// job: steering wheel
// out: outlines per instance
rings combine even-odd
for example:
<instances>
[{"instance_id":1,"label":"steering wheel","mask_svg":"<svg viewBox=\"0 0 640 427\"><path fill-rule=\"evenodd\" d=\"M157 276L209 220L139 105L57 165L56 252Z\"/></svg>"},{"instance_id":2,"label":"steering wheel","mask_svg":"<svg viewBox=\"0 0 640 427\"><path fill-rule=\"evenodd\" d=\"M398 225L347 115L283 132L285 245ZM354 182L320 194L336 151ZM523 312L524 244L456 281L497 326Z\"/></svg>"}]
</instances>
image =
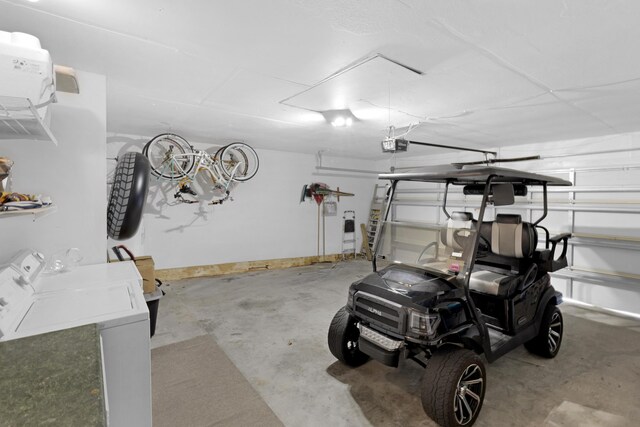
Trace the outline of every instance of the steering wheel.
<instances>
[{"instance_id":1,"label":"steering wheel","mask_svg":"<svg viewBox=\"0 0 640 427\"><path fill-rule=\"evenodd\" d=\"M454 241L465 251L468 241L471 236L470 230L463 229L459 229L454 231L453 236ZM481 258L487 256L491 250L491 243L483 236L479 234L478 250L476 254L476 258Z\"/></svg>"},{"instance_id":2,"label":"steering wheel","mask_svg":"<svg viewBox=\"0 0 640 427\"><path fill-rule=\"evenodd\" d=\"M453 233L453 240L458 246L464 250L464 249L467 244L468 240L471 235L471 233L469 229L456 229Z\"/></svg>"},{"instance_id":3,"label":"steering wheel","mask_svg":"<svg viewBox=\"0 0 640 427\"><path fill-rule=\"evenodd\" d=\"M486 238L481 235L479 235L478 249L476 254L476 258L480 258L485 257L491 252L491 244Z\"/></svg>"},{"instance_id":4,"label":"steering wheel","mask_svg":"<svg viewBox=\"0 0 640 427\"><path fill-rule=\"evenodd\" d=\"M428 263L433 262L437 259L434 255L430 258L428 258L423 261L422 260L423 255L429 250L434 247L437 247L438 242L430 242L429 244L425 246L425 247L420 254L417 259L417 264L421 264L421 262Z\"/></svg>"}]
</instances>

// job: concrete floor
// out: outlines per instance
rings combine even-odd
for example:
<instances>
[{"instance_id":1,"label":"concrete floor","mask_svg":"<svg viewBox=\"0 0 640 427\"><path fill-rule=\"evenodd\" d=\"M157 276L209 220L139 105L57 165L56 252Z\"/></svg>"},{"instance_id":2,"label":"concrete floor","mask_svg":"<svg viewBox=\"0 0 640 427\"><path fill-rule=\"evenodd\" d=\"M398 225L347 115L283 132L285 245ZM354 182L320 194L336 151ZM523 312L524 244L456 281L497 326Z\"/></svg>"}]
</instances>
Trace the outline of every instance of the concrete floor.
<instances>
[{"instance_id":1,"label":"concrete floor","mask_svg":"<svg viewBox=\"0 0 640 427\"><path fill-rule=\"evenodd\" d=\"M327 348L327 329L334 314L345 302L349 283L370 273L370 264L364 261L324 264L286 270L264 271L223 277L191 279L173 282L164 287L167 294L160 302L158 323L152 346L157 347L205 334L213 337L286 426L435 426L424 414L419 398L422 368L410 361L402 362L397 370L372 361L356 369L346 367L335 360ZM531 355L521 347L488 366L486 397L476 426L637 426L640 418L640 322L564 304L565 334L560 354L552 361Z\"/></svg>"}]
</instances>

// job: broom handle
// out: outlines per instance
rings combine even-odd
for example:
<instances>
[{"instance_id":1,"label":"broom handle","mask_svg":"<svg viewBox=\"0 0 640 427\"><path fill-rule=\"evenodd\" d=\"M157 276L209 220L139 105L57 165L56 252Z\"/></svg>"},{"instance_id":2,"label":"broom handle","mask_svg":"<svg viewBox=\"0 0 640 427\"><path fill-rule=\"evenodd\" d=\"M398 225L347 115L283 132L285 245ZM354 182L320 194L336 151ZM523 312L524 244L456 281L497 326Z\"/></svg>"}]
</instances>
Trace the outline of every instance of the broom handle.
<instances>
[{"instance_id":1,"label":"broom handle","mask_svg":"<svg viewBox=\"0 0 640 427\"><path fill-rule=\"evenodd\" d=\"M323 205L322 216L322 242L323 252L322 250L323 256L323 261L326 254L325 251L325 234L326 236L325 228L325 224L324 205L324 200L323 198L322 207Z\"/></svg>"}]
</instances>

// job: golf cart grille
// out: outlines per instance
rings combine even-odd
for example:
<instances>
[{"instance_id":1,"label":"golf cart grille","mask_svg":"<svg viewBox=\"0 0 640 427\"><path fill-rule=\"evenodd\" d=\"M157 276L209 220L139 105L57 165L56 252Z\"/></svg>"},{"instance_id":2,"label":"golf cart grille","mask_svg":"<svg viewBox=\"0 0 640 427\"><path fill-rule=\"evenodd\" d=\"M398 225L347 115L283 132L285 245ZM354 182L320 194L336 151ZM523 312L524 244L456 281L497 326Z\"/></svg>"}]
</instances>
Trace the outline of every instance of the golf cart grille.
<instances>
[{"instance_id":1,"label":"golf cart grille","mask_svg":"<svg viewBox=\"0 0 640 427\"><path fill-rule=\"evenodd\" d=\"M405 319L404 312L401 305L385 300L374 295L363 292L358 292L355 294L354 309L361 319L390 331L402 334L404 333Z\"/></svg>"}]
</instances>

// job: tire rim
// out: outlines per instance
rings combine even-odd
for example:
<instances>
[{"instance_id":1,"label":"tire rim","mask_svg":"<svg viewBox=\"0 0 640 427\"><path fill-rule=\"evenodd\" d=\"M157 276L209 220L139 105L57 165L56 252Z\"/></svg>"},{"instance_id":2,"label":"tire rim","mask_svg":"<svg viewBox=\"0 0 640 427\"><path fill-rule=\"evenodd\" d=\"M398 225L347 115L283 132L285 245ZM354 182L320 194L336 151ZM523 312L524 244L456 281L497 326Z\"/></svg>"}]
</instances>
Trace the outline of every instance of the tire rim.
<instances>
[{"instance_id":1,"label":"tire rim","mask_svg":"<svg viewBox=\"0 0 640 427\"><path fill-rule=\"evenodd\" d=\"M471 364L465 370L458 381L454 398L454 415L459 425L466 425L470 423L478 412L481 404L481 398L483 391L484 382L482 370L478 364Z\"/></svg>"},{"instance_id":2,"label":"tire rim","mask_svg":"<svg viewBox=\"0 0 640 427\"><path fill-rule=\"evenodd\" d=\"M347 333L346 347L350 354L355 354L358 350L359 330L356 323L351 324L352 329Z\"/></svg>"},{"instance_id":3,"label":"tire rim","mask_svg":"<svg viewBox=\"0 0 640 427\"><path fill-rule=\"evenodd\" d=\"M561 338L562 328L562 322L559 312L555 311L552 316L548 332L548 341L549 349L552 354L556 352L559 346Z\"/></svg>"}]
</instances>

